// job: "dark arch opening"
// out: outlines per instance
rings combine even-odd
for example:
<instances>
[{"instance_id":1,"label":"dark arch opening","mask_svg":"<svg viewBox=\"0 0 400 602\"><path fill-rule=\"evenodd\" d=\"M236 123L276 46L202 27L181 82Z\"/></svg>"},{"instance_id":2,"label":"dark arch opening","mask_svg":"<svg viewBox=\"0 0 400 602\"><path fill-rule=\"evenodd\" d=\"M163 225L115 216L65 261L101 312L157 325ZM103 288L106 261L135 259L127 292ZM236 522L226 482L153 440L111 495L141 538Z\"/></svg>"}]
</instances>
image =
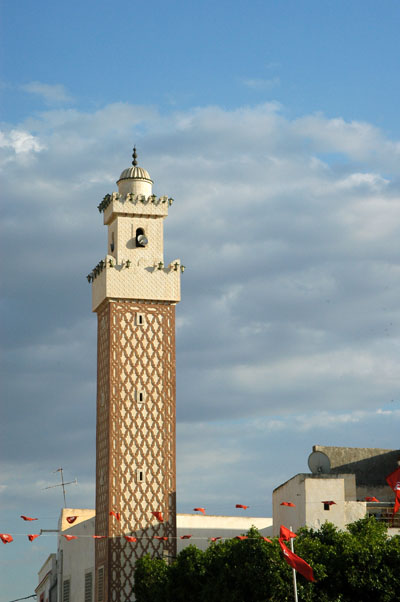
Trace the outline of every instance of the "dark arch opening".
<instances>
[{"instance_id":1,"label":"dark arch opening","mask_svg":"<svg viewBox=\"0 0 400 602\"><path fill-rule=\"evenodd\" d=\"M142 228L137 228L136 231L136 246L139 247L143 247L146 245L142 243L141 244L138 240L138 238L140 235L144 235L144 229Z\"/></svg>"}]
</instances>

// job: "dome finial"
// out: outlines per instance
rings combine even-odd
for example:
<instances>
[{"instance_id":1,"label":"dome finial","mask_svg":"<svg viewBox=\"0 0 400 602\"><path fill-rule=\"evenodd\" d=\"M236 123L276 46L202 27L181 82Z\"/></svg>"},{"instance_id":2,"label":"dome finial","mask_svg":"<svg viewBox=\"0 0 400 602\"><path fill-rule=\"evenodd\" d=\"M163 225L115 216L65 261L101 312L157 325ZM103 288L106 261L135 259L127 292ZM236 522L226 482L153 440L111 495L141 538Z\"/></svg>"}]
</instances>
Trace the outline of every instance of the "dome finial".
<instances>
[{"instance_id":1,"label":"dome finial","mask_svg":"<svg viewBox=\"0 0 400 602\"><path fill-rule=\"evenodd\" d=\"M132 157L133 159L132 164L134 167L137 166L137 157L136 148L134 145Z\"/></svg>"}]
</instances>

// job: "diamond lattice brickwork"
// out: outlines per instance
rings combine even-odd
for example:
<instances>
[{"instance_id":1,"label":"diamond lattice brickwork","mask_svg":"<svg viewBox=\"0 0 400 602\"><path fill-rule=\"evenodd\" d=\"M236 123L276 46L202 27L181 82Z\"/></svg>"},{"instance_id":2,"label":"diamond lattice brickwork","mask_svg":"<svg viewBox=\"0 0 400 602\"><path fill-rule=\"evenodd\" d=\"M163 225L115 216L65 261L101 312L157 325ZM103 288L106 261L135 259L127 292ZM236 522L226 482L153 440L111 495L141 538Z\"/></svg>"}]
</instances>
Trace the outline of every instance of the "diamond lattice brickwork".
<instances>
[{"instance_id":1,"label":"diamond lattice brickwork","mask_svg":"<svg viewBox=\"0 0 400 602\"><path fill-rule=\"evenodd\" d=\"M133 574L136 559L147 553L156 556L176 556L175 461L175 305L168 303L152 303L128 301L106 301L98 310L98 379L97 424L96 513L96 534L110 536L107 540L96 541L96 568L105 567L105 599L117 602L132 599ZM139 538L137 542L131 544L122 538L124 534L132 534ZM152 511L161 511L165 522L159 523L152 515ZM110 510L121 513L121 521L109 516ZM155 535L168 537L168 541L154 539Z\"/></svg>"}]
</instances>

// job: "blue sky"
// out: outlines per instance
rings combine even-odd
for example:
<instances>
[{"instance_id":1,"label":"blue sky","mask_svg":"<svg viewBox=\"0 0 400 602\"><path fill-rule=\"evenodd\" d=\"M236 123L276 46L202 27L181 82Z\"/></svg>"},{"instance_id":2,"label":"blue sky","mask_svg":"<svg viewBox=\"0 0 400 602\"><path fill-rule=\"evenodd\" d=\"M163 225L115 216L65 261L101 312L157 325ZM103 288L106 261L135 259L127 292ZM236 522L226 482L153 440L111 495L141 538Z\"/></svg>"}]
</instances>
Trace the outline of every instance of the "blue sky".
<instances>
[{"instance_id":1,"label":"blue sky","mask_svg":"<svg viewBox=\"0 0 400 602\"><path fill-rule=\"evenodd\" d=\"M7 115L17 120L40 108L39 101L21 93L20 86L33 81L65 86L77 106L90 110L116 100L156 106L163 111L215 104L227 108L262 102L267 97L280 101L290 116L319 111L349 119L370 120L390 134L398 134L397 119L399 87L398 76L398 39L397 32L399 9L397 2L351 1L296 1L274 2L269 1L169 2L53 2L34 3L23 0L17 3L7 2L3 7L3 76L6 87L3 100Z\"/></svg>"},{"instance_id":2,"label":"blue sky","mask_svg":"<svg viewBox=\"0 0 400 602\"><path fill-rule=\"evenodd\" d=\"M1 531L15 534L15 543L0 547L1 602L33 593L38 568L57 544L54 536L27 542L20 514L39 516L42 529L55 527L62 500L60 491L42 489L57 482L53 471L63 465L67 481L79 478L68 494L69 506L94 506L96 321L90 310L90 289L85 276L106 252L106 233L96 206L129 164L133 143L138 146L139 164L151 172L155 192L176 198L165 224L165 260L180 256L187 269L182 276L182 300L177 309L177 411L178 511L187 512L199 504L212 514L231 514L236 502L250 505L253 515L271 515L272 489L306 467L312 444L399 448L400 398L399 358L400 354L400 167L398 2L201 2L26 2L3 2L2 12L0 169L5 202L2 227L2 420L1 454L3 461Z\"/></svg>"}]
</instances>

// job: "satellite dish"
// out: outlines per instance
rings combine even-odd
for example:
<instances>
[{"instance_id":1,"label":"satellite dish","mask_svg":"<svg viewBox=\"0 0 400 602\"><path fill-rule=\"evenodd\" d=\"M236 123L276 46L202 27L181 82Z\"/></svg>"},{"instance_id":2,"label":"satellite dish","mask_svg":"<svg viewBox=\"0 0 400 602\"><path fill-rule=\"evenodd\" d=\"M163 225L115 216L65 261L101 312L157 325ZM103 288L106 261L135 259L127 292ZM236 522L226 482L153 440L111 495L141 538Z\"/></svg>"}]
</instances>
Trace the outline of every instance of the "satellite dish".
<instances>
[{"instance_id":1,"label":"satellite dish","mask_svg":"<svg viewBox=\"0 0 400 602\"><path fill-rule=\"evenodd\" d=\"M146 236L143 234L141 234L137 236L137 244L142 247L144 247L148 244L148 240Z\"/></svg>"},{"instance_id":2,"label":"satellite dish","mask_svg":"<svg viewBox=\"0 0 400 602\"><path fill-rule=\"evenodd\" d=\"M310 469L313 474L326 474L330 472L331 465L329 457L324 453L320 451L315 451L310 454L308 458L308 465Z\"/></svg>"}]
</instances>

